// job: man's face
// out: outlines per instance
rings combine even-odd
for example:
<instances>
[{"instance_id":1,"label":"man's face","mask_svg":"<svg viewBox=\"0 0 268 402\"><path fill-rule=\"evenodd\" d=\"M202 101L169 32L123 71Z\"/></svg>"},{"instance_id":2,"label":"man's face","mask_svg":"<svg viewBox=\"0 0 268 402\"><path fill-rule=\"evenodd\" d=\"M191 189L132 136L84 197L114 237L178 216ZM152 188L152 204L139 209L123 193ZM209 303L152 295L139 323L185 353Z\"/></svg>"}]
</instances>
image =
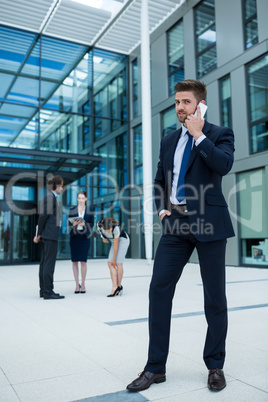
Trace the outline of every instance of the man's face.
<instances>
[{"instance_id":1,"label":"man's face","mask_svg":"<svg viewBox=\"0 0 268 402\"><path fill-rule=\"evenodd\" d=\"M63 182L61 185L57 185L57 187L55 191L58 195L60 195L63 189Z\"/></svg>"},{"instance_id":2,"label":"man's face","mask_svg":"<svg viewBox=\"0 0 268 402\"><path fill-rule=\"evenodd\" d=\"M183 92L177 92L175 95L176 114L179 120L182 124L184 123L188 115L194 114L196 110L198 102L197 101L192 91L185 91Z\"/></svg>"}]
</instances>

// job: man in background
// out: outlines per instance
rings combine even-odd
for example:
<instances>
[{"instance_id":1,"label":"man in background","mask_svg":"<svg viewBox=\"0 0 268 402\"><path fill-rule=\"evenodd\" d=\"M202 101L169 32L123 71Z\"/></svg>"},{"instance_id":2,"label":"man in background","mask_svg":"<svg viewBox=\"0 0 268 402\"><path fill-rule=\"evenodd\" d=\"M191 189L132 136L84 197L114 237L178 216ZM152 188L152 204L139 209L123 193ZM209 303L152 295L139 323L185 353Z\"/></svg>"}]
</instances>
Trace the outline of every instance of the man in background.
<instances>
[{"instance_id":1,"label":"man in background","mask_svg":"<svg viewBox=\"0 0 268 402\"><path fill-rule=\"evenodd\" d=\"M45 300L50 299L62 299L65 297L53 291L54 287L53 280L57 253L59 232L61 225L61 211L58 200L58 197L61 193L63 189L63 179L59 176L53 176L48 182L47 189L47 193L41 201L37 233L33 240L35 244L41 242L41 255L39 271L40 297L43 297Z\"/></svg>"}]
</instances>

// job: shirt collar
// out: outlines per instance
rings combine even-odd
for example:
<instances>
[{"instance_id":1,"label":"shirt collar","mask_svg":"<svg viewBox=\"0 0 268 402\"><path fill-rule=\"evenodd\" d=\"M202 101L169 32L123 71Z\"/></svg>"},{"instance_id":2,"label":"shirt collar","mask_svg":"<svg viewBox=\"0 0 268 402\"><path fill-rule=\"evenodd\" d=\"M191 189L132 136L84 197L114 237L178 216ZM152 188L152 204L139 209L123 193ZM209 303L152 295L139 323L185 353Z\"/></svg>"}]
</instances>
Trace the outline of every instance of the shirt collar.
<instances>
[{"instance_id":1,"label":"shirt collar","mask_svg":"<svg viewBox=\"0 0 268 402\"><path fill-rule=\"evenodd\" d=\"M56 197L57 199L58 195L54 190L51 190L55 197Z\"/></svg>"},{"instance_id":2,"label":"shirt collar","mask_svg":"<svg viewBox=\"0 0 268 402\"><path fill-rule=\"evenodd\" d=\"M182 124L181 128L182 126L182 136L186 135L187 130L188 131L186 127Z\"/></svg>"}]
</instances>

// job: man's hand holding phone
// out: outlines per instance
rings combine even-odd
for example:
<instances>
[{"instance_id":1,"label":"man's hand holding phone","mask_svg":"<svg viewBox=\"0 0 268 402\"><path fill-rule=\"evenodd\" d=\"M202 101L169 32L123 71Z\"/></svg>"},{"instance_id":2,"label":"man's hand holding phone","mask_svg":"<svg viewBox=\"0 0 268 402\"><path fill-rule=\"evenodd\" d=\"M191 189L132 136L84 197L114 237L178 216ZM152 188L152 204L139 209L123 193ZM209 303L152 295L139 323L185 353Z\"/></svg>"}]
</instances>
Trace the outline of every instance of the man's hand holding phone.
<instances>
[{"instance_id":1,"label":"man's hand holding phone","mask_svg":"<svg viewBox=\"0 0 268 402\"><path fill-rule=\"evenodd\" d=\"M200 137L203 135L202 128L203 130L204 122L204 118L203 118L206 112L207 108L207 107L204 103L199 103L196 110L195 114L188 115L187 118L184 123L188 130L190 134L194 137L195 141Z\"/></svg>"}]
</instances>

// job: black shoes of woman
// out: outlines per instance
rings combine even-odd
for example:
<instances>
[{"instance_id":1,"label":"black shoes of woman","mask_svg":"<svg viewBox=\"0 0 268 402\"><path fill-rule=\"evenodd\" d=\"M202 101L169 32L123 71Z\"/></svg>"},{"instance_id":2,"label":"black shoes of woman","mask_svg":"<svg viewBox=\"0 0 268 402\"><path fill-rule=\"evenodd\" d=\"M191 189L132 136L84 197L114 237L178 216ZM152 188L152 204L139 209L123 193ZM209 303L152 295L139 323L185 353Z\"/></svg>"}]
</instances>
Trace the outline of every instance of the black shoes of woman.
<instances>
[{"instance_id":1,"label":"black shoes of woman","mask_svg":"<svg viewBox=\"0 0 268 402\"><path fill-rule=\"evenodd\" d=\"M108 297L112 297L120 295L121 296L123 290L123 286L118 286L114 292L106 296Z\"/></svg>"},{"instance_id":2,"label":"black shoes of woman","mask_svg":"<svg viewBox=\"0 0 268 402\"><path fill-rule=\"evenodd\" d=\"M74 292L75 294L79 294L80 293L81 285L79 285L79 290L75 290Z\"/></svg>"},{"instance_id":3,"label":"black shoes of woman","mask_svg":"<svg viewBox=\"0 0 268 402\"><path fill-rule=\"evenodd\" d=\"M81 285L79 285L79 290L75 290L74 293L77 294L82 293L80 294L85 294L86 292L86 290L81 290Z\"/></svg>"}]
</instances>

